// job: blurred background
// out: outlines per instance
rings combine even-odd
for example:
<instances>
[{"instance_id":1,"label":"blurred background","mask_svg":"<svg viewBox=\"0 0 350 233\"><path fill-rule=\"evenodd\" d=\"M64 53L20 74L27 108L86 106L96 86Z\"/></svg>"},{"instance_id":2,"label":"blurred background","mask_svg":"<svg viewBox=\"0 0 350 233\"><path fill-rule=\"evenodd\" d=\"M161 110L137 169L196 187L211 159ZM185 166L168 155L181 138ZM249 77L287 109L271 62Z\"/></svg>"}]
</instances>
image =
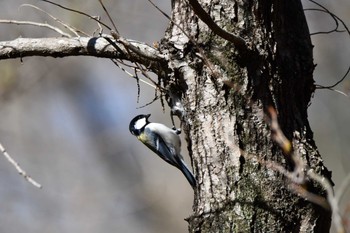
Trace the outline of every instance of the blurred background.
<instances>
[{"instance_id":1,"label":"blurred background","mask_svg":"<svg viewBox=\"0 0 350 233\"><path fill-rule=\"evenodd\" d=\"M39 190L24 180L4 157L0 155L0 232L9 233L26 232L30 233L49 232L53 233L74 232L150 232L187 232L187 223L183 220L190 215L193 198L193 191L181 173L176 169L166 164L139 142L129 133L128 126L131 119L137 114L152 113L151 120L170 124L168 109L164 114L159 101L140 109L154 98L154 89L141 83L140 102L137 102L137 82L117 68L110 60L87 57L71 57L59 59L38 57L21 59L0 61L0 119L0 141L28 174L43 185L43 189ZM315 134L315 140L328 168L332 171L336 189L350 171L350 153L348 149L350 134L350 99L336 92L327 90L317 90L309 110L310 123ZM104 2L115 21L121 34L125 37L151 44L162 38L168 23L166 19L145 0L105 0ZM318 85L331 85L343 76L350 64L350 37L345 33L312 36L316 66L314 77ZM96 23L84 17L36 0L1 1L0 15L2 19L24 20L57 24L44 14L28 7L18 7L22 4L35 4L65 22L91 34L98 28ZM60 35L44 28L0 24L0 41L10 40L20 37L56 37ZM97 0L80 0L60 0L59 3L90 14L102 16L103 21L108 22ZM331 30L336 24L327 14L313 11L306 11L311 32ZM323 0L322 4L350 25L350 2L346 0L327 1ZM154 0L156 4L166 12L170 12L170 1ZM350 77L335 88L348 94ZM304 8L316 8L310 2L304 1ZM189 161L184 144L183 149L185 160Z\"/></svg>"}]
</instances>

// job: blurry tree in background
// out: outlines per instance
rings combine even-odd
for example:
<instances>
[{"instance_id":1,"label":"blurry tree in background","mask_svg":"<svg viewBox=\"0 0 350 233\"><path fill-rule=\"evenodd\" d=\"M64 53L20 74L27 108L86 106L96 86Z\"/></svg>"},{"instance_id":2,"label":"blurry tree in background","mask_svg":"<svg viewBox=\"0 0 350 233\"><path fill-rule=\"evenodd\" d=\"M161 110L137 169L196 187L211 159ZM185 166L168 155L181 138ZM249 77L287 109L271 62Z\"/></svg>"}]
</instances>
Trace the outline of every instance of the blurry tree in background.
<instances>
[{"instance_id":1,"label":"blurry tree in background","mask_svg":"<svg viewBox=\"0 0 350 233\"><path fill-rule=\"evenodd\" d=\"M110 36L113 46L106 40L98 37L99 28L96 22L80 15L37 1L22 1L38 6L68 24L97 37L88 41L89 49L73 49L85 45L71 43L85 38L53 38L61 35L44 28L32 26L1 25L0 41L12 41L16 38L50 38L57 43L49 45L45 52L35 51L36 55L48 56L89 55L93 57L70 57L62 59L35 57L7 61L3 55L0 67L2 72L0 86L2 99L0 141L31 176L43 184L44 189L37 190L19 178L9 163L1 163L1 192L0 232L104 232L108 231L127 232L186 232L187 224L182 219L190 215L189 222L191 232L258 231L290 231L327 232L330 221L330 213L298 196L287 187L290 181L270 167L266 169L266 162L276 162L291 170L295 165L286 158L276 140L271 139L271 129L265 118L269 105L278 111L280 125L287 138L292 141L295 154L301 155L308 166L324 176L328 175L314 143L306 112L314 88L312 47L301 4L297 1L290 2L276 1L263 2L221 1L206 3L199 1L214 23L236 36L226 38L198 18L202 13L196 8L196 15L185 1L159 1L155 3L171 15L173 22L169 22L146 1L104 1L122 37L155 44L156 48ZM140 104L136 81L116 67L107 59L97 59L92 56L109 57L116 56L139 64L155 73L160 81L154 83L164 95L174 94L180 96L185 109L183 134L186 139L199 185L195 191L193 211L191 216L192 190L180 173L163 162L134 139L128 132L128 123L135 114L151 112L156 120L170 124L168 108L162 116L161 104L156 102L142 109L135 109L150 102L154 97L154 89L140 82ZM326 140L317 134L319 128L313 127L326 161L329 153L332 162L345 161L329 167L337 172L334 180L336 184L349 172L347 143L349 107L340 107L343 112L335 114L330 101L344 101L345 106L349 104L348 99L329 91L326 97L314 98L314 103L322 99L322 108L311 107L311 124L326 130ZM44 13L12 1L5 1L1 10L3 19L43 22L61 26ZM344 72L335 69L346 67L346 52L341 53L340 61L333 66L335 71L318 80L318 75L333 69L322 64L324 56L316 56L320 53L317 43L326 38L319 35L314 40L316 61L321 63L321 73L317 69L314 77L317 84L333 83ZM98 1L58 1L63 5L94 16L101 16L101 21L110 24ZM336 39L341 38L341 43L331 43L320 47L327 49L342 43L343 52L350 49L337 33ZM324 194L316 182L308 184L308 189L320 195ZM20 56L33 55L33 51L18 50L8 55L15 57L16 52L20 52ZM328 18L313 11L306 14L311 19ZM153 55L149 56L135 52L140 46ZM316 23L310 25L311 31L322 31ZM74 50L64 51L60 43L66 43ZM334 124L334 136L325 127ZM31 43L34 50L39 45ZM104 29L103 33L110 34L109 30ZM56 45L60 51L52 51ZM315 6L305 1L310 8Z\"/></svg>"}]
</instances>

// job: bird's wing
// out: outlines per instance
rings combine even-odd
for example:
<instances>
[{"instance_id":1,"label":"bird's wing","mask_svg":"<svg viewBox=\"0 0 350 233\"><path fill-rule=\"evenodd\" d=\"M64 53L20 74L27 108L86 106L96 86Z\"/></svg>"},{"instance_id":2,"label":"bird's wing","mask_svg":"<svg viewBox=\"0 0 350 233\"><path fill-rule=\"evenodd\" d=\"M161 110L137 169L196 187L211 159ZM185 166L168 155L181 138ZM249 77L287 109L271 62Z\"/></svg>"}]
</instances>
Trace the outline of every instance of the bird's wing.
<instances>
[{"instance_id":1,"label":"bird's wing","mask_svg":"<svg viewBox=\"0 0 350 233\"><path fill-rule=\"evenodd\" d=\"M152 137L146 134L148 134L152 133L148 130L147 129L143 132L148 136L144 137L148 139L142 140L140 139L147 147L157 154L157 155L170 164L174 166L179 167L178 161L175 157L176 153L174 148L170 148L164 140L160 135L154 132L153 133Z\"/></svg>"}]
</instances>

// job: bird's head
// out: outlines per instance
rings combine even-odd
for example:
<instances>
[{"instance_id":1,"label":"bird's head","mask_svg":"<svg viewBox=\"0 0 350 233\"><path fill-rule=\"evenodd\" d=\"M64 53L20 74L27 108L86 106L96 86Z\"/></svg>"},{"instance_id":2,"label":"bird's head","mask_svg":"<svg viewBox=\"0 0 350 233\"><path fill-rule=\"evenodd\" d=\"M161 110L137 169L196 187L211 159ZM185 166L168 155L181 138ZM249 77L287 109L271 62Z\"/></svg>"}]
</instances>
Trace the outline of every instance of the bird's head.
<instances>
[{"instance_id":1,"label":"bird's head","mask_svg":"<svg viewBox=\"0 0 350 233\"><path fill-rule=\"evenodd\" d=\"M148 118L152 115L150 114L145 114L147 115L142 114L135 117L131 120L129 127L130 133L136 136L139 136L143 130L145 126L149 123Z\"/></svg>"}]
</instances>

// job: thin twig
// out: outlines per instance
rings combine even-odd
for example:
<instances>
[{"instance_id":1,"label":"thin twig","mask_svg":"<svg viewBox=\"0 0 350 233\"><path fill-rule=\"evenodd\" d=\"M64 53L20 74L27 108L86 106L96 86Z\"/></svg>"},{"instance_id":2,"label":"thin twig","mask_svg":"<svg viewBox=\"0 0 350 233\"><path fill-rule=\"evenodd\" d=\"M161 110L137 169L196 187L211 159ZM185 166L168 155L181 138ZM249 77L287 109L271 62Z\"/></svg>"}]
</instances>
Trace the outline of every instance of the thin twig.
<instances>
[{"instance_id":1,"label":"thin twig","mask_svg":"<svg viewBox=\"0 0 350 233\"><path fill-rule=\"evenodd\" d=\"M346 78L350 71L350 65L348 69L341 79L334 84L329 86L323 86L319 85L315 88L320 89L331 89L338 85L339 84Z\"/></svg>"},{"instance_id":2,"label":"thin twig","mask_svg":"<svg viewBox=\"0 0 350 233\"><path fill-rule=\"evenodd\" d=\"M339 210L338 201L334 196L332 186L328 179L316 173L315 173L313 169L309 169L307 172L308 177L309 177L318 183L320 183L327 193L327 198L328 202L331 207L334 224L337 230L337 233L345 233L345 231L344 227L342 223L342 219Z\"/></svg>"},{"instance_id":3,"label":"thin twig","mask_svg":"<svg viewBox=\"0 0 350 233\"><path fill-rule=\"evenodd\" d=\"M135 66L134 71L136 79L137 89L137 103L139 103L140 97L141 88L140 87L140 80L138 76L137 68Z\"/></svg>"},{"instance_id":4,"label":"thin twig","mask_svg":"<svg viewBox=\"0 0 350 233\"><path fill-rule=\"evenodd\" d=\"M111 34L114 39L124 45L125 49L128 50L129 50L140 56L148 59L152 61L159 61L165 59L163 58L165 57L160 54L155 55L154 53L151 53L147 50L141 50L140 47L136 46L130 42L126 39L121 36L116 32L112 30L111 29ZM104 37L105 39L113 45L113 42L108 37ZM150 48L152 48L156 51L157 50L150 46L148 47Z\"/></svg>"},{"instance_id":5,"label":"thin twig","mask_svg":"<svg viewBox=\"0 0 350 233\"><path fill-rule=\"evenodd\" d=\"M188 0L188 1L196 15L217 35L229 41L234 44L234 46L240 50L245 50L248 48L244 39L238 36L228 32L223 29L214 22L210 16L202 7L198 2L197 0Z\"/></svg>"},{"instance_id":6,"label":"thin twig","mask_svg":"<svg viewBox=\"0 0 350 233\"><path fill-rule=\"evenodd\" d=\"M306 189L301 185L293 183L292 183L290 184L289 185L291 190L295 191L296 193L305 199L309 201L322 207L327 210L330 210L331 208L329 204L325 198L311 192Z\"/></svg>"},{"instance_id":7,"label":"thin twig","mask_svg":"<svg viewBox=\"0 0 350 233\"><path fill-rule=\"evenodd\" d=\"M119 59L117 59L118 62L123 65L129 68L133 69L138 68L136 66L129 64L125 63L123 60Z\"/></svg>"},{"instance_id":8,"label":"thin twig","mask_svg":"<svg viewBox=\"0 0 350 233\"><path fill-rule=\"evenodd\" d=\"M309 1L323 9L325 12L329 14L341 23L347 32L350 37L350 31L349 29L343 20L341 19L336 15L331 12L325 7L321 4L316 2L317 1L311 0L309 0Z\"/></svg>"},{"instance_id":9,"label":"thin twig","mask_svg":"<svg viewBox=\"0 0 350 233\"><path fill-rule=\"evenodd\" d=\"M207 66L214 77L218 78L219 76L219 75L214 66L210 61L205 54L204 50L202 49L194 39L194 38L187 33L182 27L173 20L172 20L170 16L168 15L155 4L150 0L148 0L152 5L154 7L161 13L176 26L177 26L184 35L194 44L198 51L200 56L197 56L202 59Z\"/></svg>"},{"instance_id":10,"label":"thin twig","mask_svg":"<svg viewBox=\"0 0 350 233\"><path fill-rule=\"evenodd\" d=\"M292 151L292 145L290 141L286 138L284 134L280 128L278 121L277 114L276 110L271 106L266 110L268 110L268 114L270 125L271 130L272 134L272 138L278 145L282 149L284 153L289 155Z\"/></svg>"},{"instance_id":11,"label":"thin twig","mask_svg":"<svg viewBox=\"0 0 350 233\"><path fill-rule=\"evenodd\" d=\"M332 18L338 22L338 21L342 24L346 31L349 36L350 36L350 31L345 22L336 15L331 12L325 7L321 4L313 0L308 0L319 7L325 12L332 16ZM347 71L343 77L338 81L334 84L329 86L322 86L322 88L326 88L328 89L333 88L343 81L346 78L350 71L350 65Z\"/></svg>"},{"instance_id":12,"label":"thin twig","mask_svg":"<svg viewBox=\"0 0 350 233\"><path fill-rule=\"evenodd\" d=\"M155 89L155 93L157 93L158 88L157 88L156 84L154 85L144 80L139 78L137 74L137 71L140 70L144 76L150 80L154 83L154 82L147 74L139 64L135 63L137 67L133 67L129 65L127 65L121 62L117 63L119 62L115 59L111 59L112 62L119 68L128 75L133 78L136 79L137 82L138 92L137 102L139 102L140 91L140 87L139 82L140 81L146 84ZM122 65L128 66L132 68L134 68L135 74L135 75L132 74L121 66L120 65L119 63L124 64ZM142 108L147 106L151 104L156 101L159 97L156 95L155 94L155 98L151 101L148 103L137 108Z\"/></svg>"},{"instance_id":13,"label":"thin twig","mask_svg":"<svg viewBox=\"0 0 350 233\"><path fill-rule=\"evenodd\" d=\"M95 30L92 34L93 35L95 35L96 32L98 32L98 35L102 35L103 33L103 29L100 23L97 22L98 27L99 28ZM96 17L99 21L101 18L100 16L96 16Z\"/></svg>"},{"instance_id":14,"label":"thin twig","mask_svg":"<svg viewBox=\"0 0 350 233\"><path fill-rule=\"evenodd\" d=\"M27 25L42 27L48 28L54 31L55 31L65 37L70 38L72 36L64 32L60 29L49 24L45 23L41 23L29 21L25 21L11 20L6 20L0 19L0 23L7 24Z\"/></svg>"},{"instance_id":15,"label":"thin twig","mask_svg":"<svg viewBox=\"0 0 350 233\"><path fill-rule=\"evenodd\" d=\"M156 93L154 99L147 103L139 107L136 108L139 109L140 109L148 106L155 102L156 100L160 98Z\"/></svg>"},{"instance_id":16,"label":"thin twig","mask_svg":"<svg viewBox=\"0 0 350 233\"><path fill-rule=\"evenodd\" d=\"M335 198L339 203L342 198L342 197L345 193L346 188L348 188L350 183L350 172L343 180L340 185L340 186L337 190L336 195L335 193Z\"/></svg>"},{"instance_id":17,"label":"thin twig","mask_svg":"<svg viewBox=\"0 0 350 233\"><path fill-rule=\"evenodd\" d=\"M335 15L327 10L327 11L323 9L311 8L307 8L303 10L306 11L316 11L329 14L331 16L335 23L336 24L334 29L333 29L329 31L322 31L318 32L310 33L311 36L319 34L329 34L333 32L345 32L345 30L338 30L339 26L339 23L336 17L336 15Z\"/></svg>"},{"instance_id":18,"label":"thin twig","mask_svg":"<svg viewBox=\"0 0 350 233\"><path fill-rule=\"evenodd\" d=\"M43 1L51 4L63 9L73 12L83 15L99 23L108 29L111 30L111 28L107 25L101 21L97 19L96 18L96 17L90 15L84 12L77 10L67 7L64 6L48 0L41 0Z\"/></svg>"},{"instance_id":19,"label":"thin twig","mask_svg":"<svg viewBox=\"0 0 350 233\"><path fill-rule=\"evenodd\" d=\"M85 36L89 36L89 35L81 30L75 28L65 23L61 20L58 18L57 18L49 13L38 7L30 4L23 4L19 7L30 7L35 9L44 13L57 22L69 30L73 33L78 37L81 36L77 33L80 32Z\"/></svg>"},{"instance_id":20,"label":"thin twig","mask_svg":"<svg viewBox=\"0 0 350 233\"><path fill-rule=\"evenodd\" d=\"M119 62L114 59L111 59L112 62L119 68L124 72L131 77L135 79L139 79L139 78L132 74L117 63ZM140 80L140 81L155 89L157 88L157 87L148 82L141 79Z\"/></svg>"},{"instance_id":21,"label":"thin twig","mask_svg":"<svg viewBox=\"0 0 350 233\"><path fill-rule=\"evenodd\" d=\"M326 89L331 90L344 96L349 98L349 95L342 91L332 88L325 87L321 85L316 84L316 86L315 84L316 89Z\"/></svg>"},{"instance_id":22,"label":"thin twig","mask_svg":"<svg viewBox=\"0 0 350 233\"><path fill-rule=\"evenodd\" d=\"M328 179L316 173L311 169L307 168L304 161L302 160L301 156L293 152L291 144L287 138L284 135L280 128L277 118L277 114L273 107L269 107L268 110L269 115L270 125L273 140L278 143L279 147L281 147L285 154L290 156L294 163L294 168L292 172L287 171L282 167L281 169L279 164L277 166L278 170L288 177L291 181L295 183L300 184L306 180L304 172L306 169L306 176L315 181L319 184L326 190L327 194L327 199L329 206L332 210L336 225L337 223L340 230L342 227L341 222L341 218L339 212L339 206L337 201L334 197L332 186ZM322 201L322 197L308 191L301 187L292 184L293 189L303 197L314 203L326 208L328 206ZM276 168L276 166L272 164L272 168ZM345 231L338 231L342 233Z\"/></svg>"},{"instance_id":23,"label":"thin twig","mask_svg":"<svg viewBox=\"0 0 350 233\"><path fill-rule=\"evenodd\" d=\"M290 144L281 131L277 119L277 115L275 110L271 106L268 110L270 119L270 125L272 133L273 140L277 142L280 147L291 156L295 164L294 171L290 172L287 171L287 174L292 175L288 177L294 182L295 182L294 178L300 178L305 181L304 173L305 165L300 156L296 155L290 148L291 148ZM327 199L329 206L332 211L334 222L338 233L345 233L345 230L342 221L341 215L339 209L339 200L334 195L332 186L329 180L323 176L315 173L313 169L306 169L306 176L313 180L322 186L325 190L327 194ZM319 205L327 209L328 207L324 201L322 197L308 191L300 186L295 185L291 184L294 190L298 193L303 197L314 203ZM282 171L285 169L283 167ZM287 142L283 141L287 140Z\"/></svg>"},{"instance_id":24,"label":"thin twig","mask_svg":"<svg viewBox=\"0 0 350 233\"><path fill-rule=\"evenodd\" d=\"M42 185L37 182L28 175L27 174L20 166L9 154L0 142L0 150L7 160L14 166L18 173L24 177L27 181L33 185L38 188L42 188Z\"/></svg>"},{"instance_id":25,"label":"thin twig","mask_svg":"<svg viewBox=\"0 0 350 233\"><path fill-rule=\"evenodd\" d=\"M103 0L99 0L100 4L105 12L107 16L112 24L115 31L119 34L118 30L116 26L109 13L105 7L102 1Z\"/></svg>"},{"instance_id":26,"label":"thin twig","mask_svg":"<svg viewBox=\"0 0 350 233\"><path fill-rule=\"evenodd\" d=\"M105 12L108 18L112 24L115 31L111 30L110 32L112 36L116 41L121 43L124 47L129 55L132 56L131 51L140 56L148 59L153 61L154 60L158 60L161 58L158 56L153 56L155 55L145 50L143 52L140 48L135 46L128 41L120 35L118 30L114 22L105 6L102 1L103 0L99 0L100 4ZM139 84L139 80L140 80L145 83L152 87L156 90L158 85L151 79L147 73L147 70L142 67L138 62L134 62L135 66L135 76L128 72L123 68L120 66L116 60L112 60L116 65L129 75L137 80L138 90L138 99L139 97L139 93L140 89ZM137 70L141 71L144 77L148 78L153 84L153 85L141 79L137 76ZM110 42L114 47L114 41L113 43L110 39L106 38L106 40ZM156 98L153 100L148 104L146 104L146 106L152 103L156 100Z\"/></svg>"}]
</instances>

